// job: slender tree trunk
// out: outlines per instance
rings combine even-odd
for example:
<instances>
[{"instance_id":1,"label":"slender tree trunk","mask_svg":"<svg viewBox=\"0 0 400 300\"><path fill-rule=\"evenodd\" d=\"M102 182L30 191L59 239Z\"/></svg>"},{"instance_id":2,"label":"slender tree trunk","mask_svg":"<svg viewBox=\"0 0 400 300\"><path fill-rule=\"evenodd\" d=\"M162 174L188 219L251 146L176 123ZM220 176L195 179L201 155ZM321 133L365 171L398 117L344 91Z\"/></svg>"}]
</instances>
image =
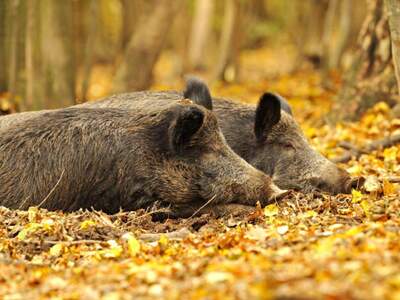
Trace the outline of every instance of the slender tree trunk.
<instances>
[{"instance_id":1,"label":"slender tree trunk","mask_svg":"<svg viewBox=\"0 0 400 300\"><path fill-rule=\"evenodd\" d=\"M0 93L6 91L7 87L7 71L5 70L8 70L7 65L6 50L7 40L6 29L7 5L8 1L0 1L0 56Z\"/></svg>"},{"instance_id":2,"label":"slender tree trunk","mask_svg":"<svg viewBox=\"0 0 400 300\"><path fill-rule=\"evenodd\" d=\"M324 19L326 23L326 12L328 9L329 2L322 0L304 0L302 1L292 1L293 5L289 6L296 11L295 12L296 18L290 31L291 36L298 50L297 52L297 56L293 70L296 70L302 67L305 61L309 61L317 68L321 66L321 58L323 54L323 49L321 41L323 39Z\"/></svg>"},{"instance_id":3,"label":"slender tree trunk","mask_svg":"<svg viewBox=\"0 0 400 300\"><path fill-rule=\"evenodd\" d=\"M348 45L351 29L351 22L353 7L353 0L341 0L340 7L340 14L338 35L336 45L331 47L331 51L329 56L329 60L328 64L330 69L338 68L347 45Z\"/></svg>"},{"instance_id":4,"label":"slender tree trunk","mask_svg":"<svg viewBox=\"0 0 400 300\"><path fill-rule=\"evenodd\" d=\"M41 26L42 42L42 58L46 106L51 108L61 106L68 106L74 104L75 96L75 72L72 37L71 26L65 25L71 23L72 11L72 1L64 1L41 0L41 17L42 21Z\"/></svg>"},{"instance_id":5,"label":"slender tree trunk","mask_svg":"<svg viewBox=\"0 0 400 300\"><path fill-rule=\"evenodd\" d=\"M388 14L390 27L390 32L392 47L393 62L397 81L398 92L400 96L400 0L386 0L386 6Z\"/></svg>"},{"instance_id":6,"label":"slender tree trunk","mask_svg":"<svg viewBox=\"0 0 400 300\"><path fill-rule=\"evenodd\" d=\"M396 104L397 85L394 73L391 52L388 19L384 9L384 0L368 0L368 13L359 35L358 48L353 57L353 63L349 70L347 71L343 87L331 115L333 120L348 119L358 119L369 108L380 101L385 101L391 106Z\"/></svg>"},{"instance_id":7,"label":"slender tree trunk","mask_svg":"<svg viewBox=\"0 0 400 300\"><path fill-rule=\"evenodd\" d=\"M17 61L18 57L18 38L19 26L18 9L20 4L18 0L11 0L10 5L10 23L11 21L10 30L10 34L9 57L9 63L8 86L8 90L11 96L11 100L15 100L17 88L17 75L18 65Z\"/></svg>"},{"instance_id":8,"label":"slender tree trunk","mask_svg":"<svg viewBox=\"0 0 400 300\"><path fill-rule=\"evenodd\" d=\"M198 69L204 67L204 56L206 47L209 37L211 31L212 19L214 8L214 0L197 0L195 8L195 14L193 19L192 28L189 45L189 64L192 69Z\"/></svg>"},{"instance_id":9,"label":"slender tree trunk","mask_svg":"<svg viewBox=\"0 0 400 300\"><path fill-rule=\"evenodd\" d=\"M91 0L89 7L89 22L86 37L86 44L84 53L83 64L82 76L81 95L81 101L87 101L88 97L88 92L90 80L91 71L93 60L93 52L96 33L98 24L97 20L98 14L98 2L95 0Z\"/></svg>"},{"instance_id":10,"label":"slender tree trunk","mask_svg":"<svg viewBox=\"0 0 400 300\"><path fill-rule=\"evenodd\" d=\"M34 86L35 80L34 73L35 75L34 64L34 56L33 52L34 46L33 47L34 42L33 38L34 32L34 5L33 0L27 0L27 13L26 36L25 47L26 83L26 100L24 110L27 109L29 110L32 109L34 101Z\"/></svg>"},{"instance_id":11,"label":"slender tree trunk","mask_svg":"<svg viewBox=\"0 0 400 300\"><path fill-rule=\"evenodd\" d=\"M151 14L143 17L139 23L125 51L123 59L116 72L116 76L114 82L114 90L118 92L129 90L139 90L148 88L151 84L152 80L152 70L162 50L166 40L167 34L176 15L182 3L182 0L158 0L153 7L154 9Z\"/></svg>"},{"instance_id":12,"label":"slender tree trunk","mask_svg":"<svg viewBox=\"0 0 400 300\"><path fill-rule=\"evenodd\" d=\"M331 44L334 28L335 20L335 16L337 11L338 3L339 0L330 0L329 3L328 9L326 14L323 34L322 41L323 55L323 60L324 72L326 73L330 68L329 62L330 58L331 49L332 43Z\"/></svg>"},{"instance_id":13,"label":"slender tree trunk","mask_svg":"<svg viewBox=\"0 0 400 300\"><path fill-rule=\"evenodd\" d=\"M235 41L235 39L239 39L238 35L240 27L238 22L239 4L239 0L225 0L224 13L224 17L222 31L220 41L219 50L219 54L215 70L214 71L214 79L221 79L225 80L225 72L230 62L232 62L233 55L238 53L234 53L234 49L233 45ZM237 47L239 45L234 45Z\"/></svg>"},{"instance_id":14,"label":"slender tree trunk","mask_svg":"<svg viewBox=\"0 0 400 300\"><path fill-rule=\"evenodd\" d=\"M133 34L138 23L138 20L141 13L146 13L147 6L144 0L134 0L136 1L129 0L122 0L123 12L122 10L123 24L121 42L121 48L123 52L128 45L129 42Z\"/></svg>"}]
</instances>

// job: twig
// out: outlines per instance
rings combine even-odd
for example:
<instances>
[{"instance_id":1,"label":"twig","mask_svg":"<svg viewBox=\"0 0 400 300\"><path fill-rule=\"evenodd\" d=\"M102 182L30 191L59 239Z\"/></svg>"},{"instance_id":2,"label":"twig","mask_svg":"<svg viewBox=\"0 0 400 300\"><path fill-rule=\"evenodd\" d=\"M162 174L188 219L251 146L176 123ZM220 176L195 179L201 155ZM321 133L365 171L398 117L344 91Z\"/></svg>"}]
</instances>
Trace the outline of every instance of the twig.
<instances>
[{"instance_id":1,"label":"twig","mask_svg":"<svg viewBox=\"0 0 400 300\"><path fill-rule=\"evenodd\" d=\"M25 203L26 203L29 198L30 200L30 196L26 197L25 199L18 208L20 210L21 210Z\"/></svg>"},{"instance_id":2,"label":"twig","mask_svg":"<svg viewBox=\"0 0 400 300\"><path fill-rule=\"evenodd\" d=\"M38 206L38 208L44 204L54 191L61 181L63 174L64 176L64 168L60 176L60 177L57 182L49 193L42 201Z\"/></svg>"},{"instance_id":3,"label":"twig","mask_svg":"<svg viewBox=\"0 0 400 300\"><path fill-rule=\"evenodd\" d=\"M145 233L138 236L139 239L148 242L152 242L157 241L159 240L161 236L166 236L170 240L180 240L186 237L192 233L186 228L181 228L179 230L167 233Z\"/></svg>"},{"instance_id":4,"label":"twig","mask_svg":"<svg viewBox=\"0 0 400 300\"><path fill-rule=\"evenodd\" d=\"M400 134L394 134L396 135L389 136L379 140L374 141L369 143L364 147L360 149L354 146L349 143L342 142L338 145L346 149L350 149L350 151L345 152L343 155L332 159L333 162L338 163L345 163L352 159L353 157L357 159L363 154L370 153L373 151L389 147L394 145L400 143Z\"/></svg>"},{"instance_id":5,"label":"twig","mask_svg":"<svg viewBox=\"0 0 400 300\"><path fill-rule=\"evenodd\" d=\"M339 146L347 150L349 150L358 153L368 153L365 150L361 149L354 145L349 142L344 141L340 141L338 145Z\"/></svg>"},{"instance_id":6,"label":"twig","mask_svg":"<svg viewBox=\"0 0 400 300\"><path fill-rule=\"evenodd\" d=\"M390 176L382 179L386 180L391 183L400 183L400 177Z\"/></svg>"},{"instance_id":7,"label":"twig","mask_svg":"<svg viewBox=\"0 0 400 300\"><path fill-rule=\"evenodd\" d=\"M203 205L192 214L186 221L186 222L190 220L192 218L200 211L210 203L216 198L216 195L215 195Z\"/></svg>"},{"instance_id":8,"label":"twig","mask_svg":"<svg viewBox=\"0 0 400 300\"><path fill-rule=\"evenodd\" d=\"M176 231L164 233L145 233L138 235L138 239L148 242L158 241L159 240L161 236L165 236L170 240L180 240L192 233L186 228L180 228L182 229ZM91 240L85 239L85 240L63 241L44 241L45 244L55 245L56 244L69 245L92 244L96 244L107 243L107 241L103 240Z\"/></svg>"},{"instance_id":9,"label":"twig","mask_svg":"<svg viewBox=\"0 0 400 300\"><path fill-rule=\"evenodd\" d=\"M166 208L160 208L158 209L144 213L143 215L137 216L134 218L125 223L125 225L129 225L135 222L136 221L151 215L154 214L161 212L168 212L170 211Z\"/></svg>"},{"instance_id":10,"label":"twig","mask_svg":"<svg viewBox=\"0 0 400 300\"><path fill-rule=\"evenodd\" d=\"M49 244L53 245L58 244L70 245L85 244L91 244L106 243L106 241L102 240L78 240L74 241L44 241L45 244Z\"/></svg>"}]
</instances>

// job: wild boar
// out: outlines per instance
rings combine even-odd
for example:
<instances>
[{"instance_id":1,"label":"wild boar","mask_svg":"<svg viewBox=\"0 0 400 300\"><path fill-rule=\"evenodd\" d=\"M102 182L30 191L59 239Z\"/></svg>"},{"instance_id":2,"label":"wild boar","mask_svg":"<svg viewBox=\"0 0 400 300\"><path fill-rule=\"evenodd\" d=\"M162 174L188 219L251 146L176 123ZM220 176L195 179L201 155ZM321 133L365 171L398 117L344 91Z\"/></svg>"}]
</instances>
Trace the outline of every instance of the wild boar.
<instances>
[{"instance_id":1,"label":"wild boar","mask_svg":"<svg viewBox=\"0 0 400 300\"><path fill-rule=\"evenodd\" d=\"M227 142L233 150L253 166L272 177L273 182L283 189L293 189L305 192L316 190L328 192L333 194L342 193L348 193L362 183L362 178L351 178L347 172L337 166L311 147L293 116L290 106L284 98L274 93L266 93L261 96L256 106L235 102L220 98L212 98L206 84L196 78L190 78L183 94L178 92L170 91L158 92L146 91L120 94L105 98L99 101L86 103L78 106L85 107L115 107L127 109L135 109L136 101L147 101L148 105L159 105L166 100L175 101L184 98L189 98L194 102L214 111L219 121L220 126Z\"/></svg>"},{"instance_id":2,"label":"wild boar","mask_svg":"<svg viewBox=\"0 0 400 300\"><path fill-rule=\"evenodd\" d=\"M274 185L266 174L254 168L229 148L218 126L218 121L212 112L189 101L164 101L158 105L148 105L149 101L135 101L135 109L129 110L114 108L71 108L25 114L16 121L1 130L0 139L0 205L16 209L25 209L31 206L38 206L52 210L72 211L82 208L93 208L113 214L121 209L130 210L150 206L156 201L173 207L175 216L189 215L207 203L209 207L230 204L253 205L259 200L263 205L285 193Z\"/></svg>"}]
</instances>

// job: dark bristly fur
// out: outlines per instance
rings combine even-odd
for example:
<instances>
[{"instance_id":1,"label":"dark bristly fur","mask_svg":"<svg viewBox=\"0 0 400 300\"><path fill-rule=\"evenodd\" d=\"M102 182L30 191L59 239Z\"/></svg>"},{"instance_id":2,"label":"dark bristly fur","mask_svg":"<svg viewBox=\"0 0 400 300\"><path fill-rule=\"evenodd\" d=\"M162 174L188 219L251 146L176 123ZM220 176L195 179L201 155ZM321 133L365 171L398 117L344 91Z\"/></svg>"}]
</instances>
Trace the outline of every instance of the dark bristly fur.
<instances>
[{"instance_id":1,"label":"dark bristly fur","mask_svg":"<svg viewBox=\"0 0 400 300\"><path fill-rule=\"evenodd\" d=\"M148 105L149 101L135 101L135 110L112 108L73 108L35 113L28 118L23 113L20 121L9 123L0 132L0 205L24 209L36 204L51 210L60 209L66 211L92 207L112 214L121 208L129 210L147 206L156 201L173 204L179 217L179 207L185 207L185 214L190 214L189 208L197 209L212 198L212 205L231 203L254 205L258 200L266 202L281 191L274 186L268 176L249 165L228 147L220 131L213 113L200 106L181 101Z\"/></svg>"},{"instance_id":2,"label":"dark bristly fur","mask_svg":"<svg viewBox=\"0 0 400 300\"><path fill-rule=\"evenodd\" d=\"M267 93L267 97L261 97L260 101L257 106L249 105L218 98L213 98L213 111L219 120L219 124L227 142L234 151L252 165L269 175L278 186L285 189L298 189L306 192L317 189L333 193L348 193L357 181L350 178L347 172L339 168L316 151L311 148L300 128L292 116L289 104L277 94ZM149 106L159 106L166 102L172 102L187 97L198 103L208 106L209 94L207 86L199 80L191 80L188 84L184 95L174 91L158 92L147 91L122 94L111 96L99 101L86 103L77 107L114 107L124 109L136 109L137 101L145 103ZM0 129L22 120L31 118L41 112L23 113L24 114L0 117ZM270 120L257 118L256 111L258 111L258 116L270 115ZM278 122L274 124L277 120L272 117L278 115ZM276 104L279 99L280 108Z\"/></svg>"},{"instance_id":3,"label":"dark bristly fur","mask_svg":"<svg viewBox=\"0 0 400 300\"><path fill-rule=\"evenodd\" d=\"M280 188L287 189L295 189L307 192L316 189L332 193L347 193L359 183L357 178L352 179L347 172L338 167L312 148L309 144L297 123L292 116L289 104L281 96L271 93L266 93L261 98L257 106L249 105L218 98L212 98L213 110L217 117L222 131L230 147L238 154L255 167L269 175ZM144 99L151 105L159 105L166 100L175 101L184 97L188 97L195 102L203 103L208 101L208 96L203 91L209 88L198 79L193 90L193 80L186 88L185 95L173 91L159 92L151 92L147 91L115 95L96 102L83 104L84 107L117 107L127 109L135 108L135 102ZM267 115L269 119L257 119ZM203 84L202 89L198 86Z\"/></svg>"}]
</instances>

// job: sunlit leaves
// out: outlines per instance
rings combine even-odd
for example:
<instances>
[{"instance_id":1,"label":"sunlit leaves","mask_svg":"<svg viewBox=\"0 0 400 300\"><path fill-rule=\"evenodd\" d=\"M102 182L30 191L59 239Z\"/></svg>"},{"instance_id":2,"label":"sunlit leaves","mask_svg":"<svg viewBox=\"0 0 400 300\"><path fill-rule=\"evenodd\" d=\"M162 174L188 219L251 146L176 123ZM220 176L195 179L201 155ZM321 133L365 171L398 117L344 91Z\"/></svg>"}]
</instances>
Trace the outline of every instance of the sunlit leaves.
<instances>
[{"instance_id":1,"label":"sunlit leaves","mask_svg":"<svg viewBox=\"0 0 400 300\"><path fill-rule=\"evenodd\" d=\"M135 256L140 252L141 247L139 242L132 233L126 233L121 237L126 241L127 245L127 248L129 252L130 256L134 257Z\"/></svg>"},{"instance_id":2,"label":"sunlit leaves","mask_svg":"<svg viewBox=\"0 0 400 300\"><path fill-rule=\"evenodd\" d=\"M86 220L84 221L80 224L80 228L83 230L85 230L97 224L92 220Z\"/></svg>"},{"instance_id":3,"label":"sunlit leaves","mask_svg":"<svg viewBox=\"0 0 400 300\"><path fill-rule=\"evenodd\" d=\"M362 192L354 189L352 191L352 201L353 203L357 203L361 201L363 197L363 196Z\"/></svg>"},{"instance_id":4,"label":"sunlit leaves","mask_svg":"<svg viewBox=\"0 0 400 300\"><path fill-rule=\"evenodd\" d=\"M400 177L400 146L396 146L362 154L360 158L341 166L355 176L362 175L367 179L362 189L352 191L350 195L304 194L294 192L289 198L257 209L255 213L239 217L229 216L217 220L210 215L180 220L168 220L163 223L153 222L149 213L121 212L112 216L99 212L79 212L67 214L47 211L33 207L26 211L13 211L0 207L0 298L6 293L17 296L9 298L102 299L144 299L148 298L167 299L225 299L288 299L300 297L310 299L397 299L400 282L398 273L400 246L400 199L398 193ZM342 154L347 150L341 148L340 142L344 140L360 150L370 142L400 130L400 120L390 118L390 109L384 103L372 108L358 123L342 123L335 126L321 125L321 117L329 110L331 94L320 87L320 78L306 72L299 78L292 74L271 82L258 81L248 85L217 83L218 93L254 102L264 90L278 91L289 98L296 116L312 146L331 158ZM177 240L173 233L183 229L190 232Z\"/></svg>"},{"instance_id":5,"label":"sunlit leaves","mask_svg":"<svg viewBox=\"0 0 400 300\"><path fill-rule=\"evenodd\" d=\"M265 216L270 217L275 216L279 213L279 209L277 205L275 204L269 204L271 205L267 205L264 209L264 212Z\"/></svg>"}]
</instances>

